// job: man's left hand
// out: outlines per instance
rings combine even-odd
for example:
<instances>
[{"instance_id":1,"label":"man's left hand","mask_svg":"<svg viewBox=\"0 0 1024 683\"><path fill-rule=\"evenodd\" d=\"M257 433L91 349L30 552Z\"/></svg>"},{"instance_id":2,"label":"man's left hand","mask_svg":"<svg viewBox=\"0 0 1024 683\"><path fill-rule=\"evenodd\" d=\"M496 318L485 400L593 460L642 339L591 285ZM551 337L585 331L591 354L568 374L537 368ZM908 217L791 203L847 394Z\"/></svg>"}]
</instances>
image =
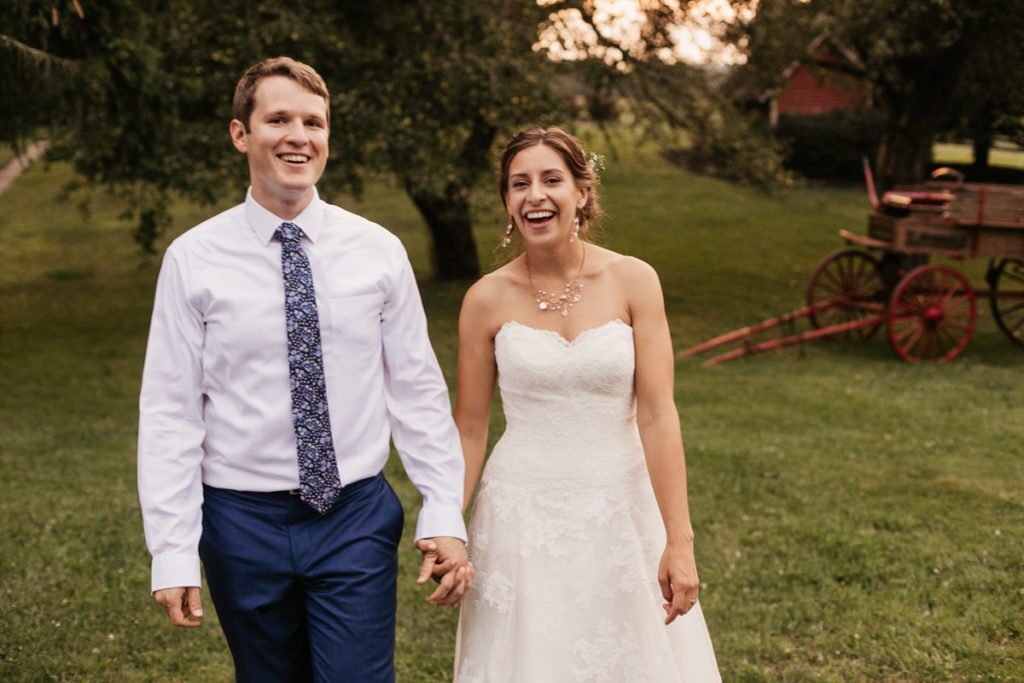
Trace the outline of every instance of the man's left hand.
<instances>
[{"instance_id":1,"label":"man's left hand","mask_svg":"<svg viewBox=\"0 0 1024 683\"><path fill-rule=\"evenodd\" d=\"M423 555L423 559L417 580L417 584L425 584L432 576L440 584L427 599L431 604L438 606L456 606L470 588L475 574L475 570L469 560L465 544L462 540L454 537L436 537L417 540L416 545Z\"/></svg>"}]
</instances>

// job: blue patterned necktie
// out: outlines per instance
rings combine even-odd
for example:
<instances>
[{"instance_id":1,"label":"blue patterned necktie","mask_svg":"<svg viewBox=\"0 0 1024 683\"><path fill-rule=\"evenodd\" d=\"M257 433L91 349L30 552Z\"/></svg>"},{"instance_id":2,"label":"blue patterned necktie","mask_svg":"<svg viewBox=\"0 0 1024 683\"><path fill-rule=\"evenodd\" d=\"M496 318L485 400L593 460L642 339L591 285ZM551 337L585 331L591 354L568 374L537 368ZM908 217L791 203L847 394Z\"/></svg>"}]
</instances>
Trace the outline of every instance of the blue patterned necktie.
<instances>
[{"instance_id":1,"label":"blue patterned necktie","mask_svg":"<svg viewBox=\"0 0 1024 683\"><path fill-rule=\"evenodd\" d=\"M309 260L300 243L303 233L297 225L285 222L274 232L282 247L282 268L284 280L287 339L293 424L296 435L301 499L322 514L329 510L338 497L341 490L328 410L319 321Z\"/></svg>"}]
</instances>

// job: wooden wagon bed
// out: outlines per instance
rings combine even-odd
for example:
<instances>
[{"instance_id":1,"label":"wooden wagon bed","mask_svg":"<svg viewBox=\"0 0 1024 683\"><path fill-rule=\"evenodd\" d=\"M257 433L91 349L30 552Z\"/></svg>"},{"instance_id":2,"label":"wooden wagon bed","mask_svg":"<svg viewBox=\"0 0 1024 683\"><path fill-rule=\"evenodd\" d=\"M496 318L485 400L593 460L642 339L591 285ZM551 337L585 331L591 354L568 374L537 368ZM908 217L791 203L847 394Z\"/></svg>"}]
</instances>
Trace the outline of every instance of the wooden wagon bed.
<instances>
[{"instance_id":1,"label":"wooden wagon bed","mask_svg":"<svg viewBox=\"0 0 1024 683\"><path fill-rule=\"evenodd\" d=\"M843 235L845 239L870 248L883 248L907 255L939 255L952 258L1024 258L1024 188L1018 186L964 184L951 194L948 203L907 203L901 206L897 199L902 196L900 189L887 194L881 209L870 214L868 224L868 241L849 240L850 232Z\"/></svg>"}]
</instances>

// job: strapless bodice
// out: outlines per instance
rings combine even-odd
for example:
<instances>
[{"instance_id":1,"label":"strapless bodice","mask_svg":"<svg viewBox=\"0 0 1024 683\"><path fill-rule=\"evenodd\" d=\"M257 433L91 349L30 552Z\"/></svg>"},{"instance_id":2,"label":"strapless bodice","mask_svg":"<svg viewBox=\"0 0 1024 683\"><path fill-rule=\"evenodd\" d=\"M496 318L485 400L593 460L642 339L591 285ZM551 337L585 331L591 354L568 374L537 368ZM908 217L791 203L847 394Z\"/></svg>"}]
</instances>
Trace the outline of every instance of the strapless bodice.
<instances>
[{"instance_id":1,"label":"strapless bodice","mask_svg":"<svg viewBox=\"0 0 1024 683\"><path fill-rule=\"evenodd\" d=\"M614 320L583 332L570 342L555 332L530 327L516 322L505 323L495 337L495 352L499 375L498 381L506 422L506 430L492 457L497 466L506 452L515 454L516 468L540 478L574 476L622 476L624 467L641 465L637 457L639 443L635 420L634 374L635 362L632 328L620 320Z\"/></svg>"}]
</instances>

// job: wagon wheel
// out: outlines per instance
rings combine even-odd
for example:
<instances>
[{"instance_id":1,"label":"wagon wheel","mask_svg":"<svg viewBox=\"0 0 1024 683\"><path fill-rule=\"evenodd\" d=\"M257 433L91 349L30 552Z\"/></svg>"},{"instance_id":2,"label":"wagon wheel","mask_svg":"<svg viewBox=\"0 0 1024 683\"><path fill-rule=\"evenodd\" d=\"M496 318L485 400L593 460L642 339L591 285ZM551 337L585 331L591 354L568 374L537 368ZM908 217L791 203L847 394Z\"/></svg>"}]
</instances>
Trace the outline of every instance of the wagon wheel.
<instances>
[{"instance_id":1,"label":"wagon wheel","mask_svg":"<svg viewBox=\"0 0 1024 683\"><path fill-rule=\"evenodd\" d=\"M915 363L923 359L933 359L943 363L952 359L963 351L974 332L976 319L976 300L974 291L965 276L950 267L938 265L923 265L914 269L903 278L892 293L889 306L888 328L889 338L894 350L905 361Z\"/></svg>"},{"instance_id":2,"label":"wagon wheel","mask_svg":"<svg viewBox=\"0 0 1024 683\"><path fill-rule=\"evenodd\" d=\"M990 270L988 277L991 288L990 304L993 316L1000 329L1016 344L1024 346L1024 261L1009 259L1003 259Z\"/></svg>"},{"instance_id":3,"label":"wagon wheel","mask_svg":"<svg viewBox=\"0 0 1024 683\"><path fill-rule=\"evenodd\" d=\"M835 299L835 305L809 313L810 322L816 328L822 328L842 323L859 320L880 313L885 299L885 288L878 261L870 255L857 249L841 249L825 257L814 270L809 281L806 300L808 307ZM862 339L870 338L880 327L881 323L848 332Z\"/></svg>"}]
</instances>

